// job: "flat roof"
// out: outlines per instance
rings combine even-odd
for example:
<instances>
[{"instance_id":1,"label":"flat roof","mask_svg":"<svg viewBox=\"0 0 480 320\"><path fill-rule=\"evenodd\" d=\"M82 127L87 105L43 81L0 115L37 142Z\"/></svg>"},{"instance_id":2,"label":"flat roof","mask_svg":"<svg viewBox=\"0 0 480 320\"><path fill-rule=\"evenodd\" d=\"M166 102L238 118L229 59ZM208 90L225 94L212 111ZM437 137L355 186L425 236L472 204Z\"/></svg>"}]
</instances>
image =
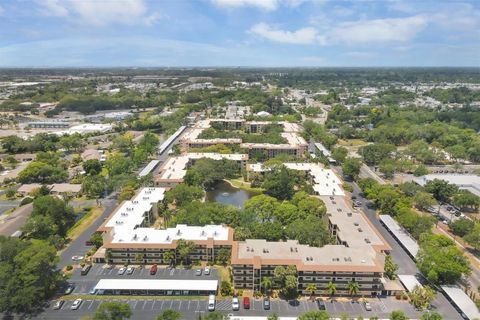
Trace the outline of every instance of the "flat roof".
<instances>
[{"instance_id":1,"label":"flat roof","mask_svg":"<svg viewBox=\"0 0 480 320\"><path fill-rule=\"evenodd\" d=\"M183 280L177 279L173 280L157 279L100 279L95 287L96 290L171 290L194 291L216 291L218 287L218 280Z\"/></svg>"},{"instance_id":2,"label":"flat roof","mask_svg":"<svg viewBox=\"0 0 480 320\"><path fill-rule=\"evenodd\" d=\"M288 168L294 170L305 171L312 176L313 180L312 186L317 194L322 196L325 195L329 196L332 195L337 195L344 196L345 194L341 186L343 184L341 180L333 171L334 170L324 168L323 165L315 163L283 163ZM264 167L260 162L255 164L248 164L248 170L256 172L262 172L270 170Z\"/></svg>"},{"instance_id":3,"label":"flat roof","mask_svg":"<svg viewBox=\"0 0 480 320\"><path fill-rule=\"evenodd\" d=\"M177 131L164 141L159 147L159 154L162 154L170 145L180 134L184 132L187 127L185 126L181 126Z\"/></svg>"},{"instance_id":4,"label":"flat roof","mask_svg":"<svg viewBox=\"0 0 480 320\"><path fill-rule=\"evenodd\" d=\"M423 287L422 285L415 276L416 275L398 275L398 277L401 282L408 292L412 292L414 290L415 286Z\"/></svg>"},{"instance_id":5,"label":"flat roof","mask_svg":"<svg viewBox=\"0 0 480 320\"><path fill-rule=\"evenodd\" d=\"M469 190L469 191L478 196L480 196L480 176L471 174L429 174L423 176L417 177L413 179L416 183L423 186L429 181L436 179L444 180L451 184L457 185L461 189Z\"/></svg>"},{"instance_id":6,"label":"flat roof","mask_svg":"<svg viewBox=\"0 0 480 320\"><path fill-rule=\"evenodd\" d=\"M314 144L317 149L326 157L331 157L331 152L321 143L318 142Z\"/></svg>"},{"instance_id":7,"label":"flat roof","mask_svg":"<svg viewBox=\"0 0 480 320\"><path fill-rule=\"evenodd\" d=\"M204 158L215 160L224 160L222 159L237 161L241 161L248 160L248 155L244 154L231 154L209 153L188 153L183 155L175 157L171 157L165 162L160 170L160 173L156 180L181 180L185 176L187 164L192 160L196 160Z\"/></svg>"},{"instance_id":8,"label":"flat roof","mask_svg":"<svg viewBox=\"0 0 480 320\"><path fill-rule=\"evenodd\" d=\"M149 174L160 162L159 160L152 160L145 166L139 174L139 177L143 177Z\"/></svg>"},{"instance_id":9,"label":"flat roof","mask_svg":"<svg viewBox=\"0 0 480 320\"><path fill-rule=\"evenodd\" d=\"M409 253L413 258L417 255L419 250L419 246L417 242L410 236L408 232L403 229L391 216L387 215L380 215L379 217L381 222L385 225L396 238Z\"/></svg>"},{"instance_id":10,"label":"flat roof","mask_svg":"<svg viewBox=\"0 0 480 320\"><path fill-rule=\"evenodd\" d=\"M464 315L466 315L469 320L480 319L480 313L476 305L464 291L460 288L456 286L450 285L451 286L444 285L446 286L440 286L454 304L459 308Z\"/></svg>"},{"instance_id":11,"label":"flat roof","mask_svg":"<svg viewBox=\"0 0 480 320\"><path fill-rule=\"evenodd\" d=\"M331 224L334 224L337 228L338 238L342 241L346 242L348 246L352 247L367 246L376 246L388 250L390 248L376 230L369 222L367 218L360 212L362 211L355 210L348 204L343 196L333 196L335 197L322 196L321 198L326 205L328 218Z\"/></svg>"},{"instance_id":12,"label":"flat roof","mask_svg":"<svg viewBox=\"0 0 480 320\"><path fill-rule=\"evenodd\" d=\"M376 252L370 247L366 247L361 250L340 245L326 245L322 247L313 247L306 245L299 244L297 240L288 240L284 242L272 242L261 239L248 239L237 243L238 247L236 251L236 264L240 264L246 260L257 260L257 263L265 265L284 265L295 264L299 271L327 270L348 271L383 272L383 266Z\"/></svg>"}]
</instances>

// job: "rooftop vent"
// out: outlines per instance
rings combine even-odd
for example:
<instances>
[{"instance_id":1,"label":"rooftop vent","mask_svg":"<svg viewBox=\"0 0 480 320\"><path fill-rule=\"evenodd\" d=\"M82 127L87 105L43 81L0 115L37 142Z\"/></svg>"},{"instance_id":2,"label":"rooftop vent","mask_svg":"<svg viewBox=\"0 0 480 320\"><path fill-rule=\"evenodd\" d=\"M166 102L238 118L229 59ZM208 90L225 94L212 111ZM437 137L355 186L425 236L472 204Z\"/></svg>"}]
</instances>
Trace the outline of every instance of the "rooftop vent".
<instances>
[{"instance_id":1,"label":"rooftop vent","mask_svg":"<svg viewBox=\"0 0 480 320\"><path fill-rule=\"evenodd\" d=\"M363 232L362 228L358 228L358 232Z\"/></svg>"},{"instance_id":2,"label":"rooftop vent","mask_svg":"<svg viewBox=\"0 0 480 320\"><path fill-rule=\"evenodd\" d=\"M355 221L354 226L358 226L360 225L356 222Z\"/></svg>"},{"instance_id":3,"label":"rooftop vent","mask_svg":"<svg viewBox=\"0 0 480 320\"><path fill-rule=\"evenodd\" d=\"M170 236L167 236L166 239L166 241L169 241L170 240Z\"/></svg>"},{"instance_id":4,"label":"rooftop vent","mask_svg":"<svg viewBox=\"0 0 480 320\"><path fill-rule=\"evenodd\" d=\"M137 240L138 237L136 233L135 235L134 233L133 240Z\"/></svg>"},{"instance_id":5,"label":"rooftop vent","mask_svg":"<svg viewBox=\"0 0 480 320\"><path fill-rule=\"evenodd\" d=\"M180 229L178 230L177 230L176 234L177 236L181 235L181 233Z\"/></svg>"},{"instance_id":6,"label":"rooftop vent","mask_svg":"<svg viewBox=\"0 0 480 320\"><path fill-rule=\"evenodd\" d=\"M364 239L367 244L370 244L372 242L367 238Z\"/></svg>"},{"instance_id":7,"label":"rooftop vent","mask_svg":"<svg viewBox=\"0 0 480 320\"><path fill-rule=\"evenodd\" d=\"M206 234L207 233L203 230L202 229L201 236L205 236Z\"/></svg>"},{"instance_id":8,"label":"rooftop vent","mask_svg":"<svg viewBox=\"0 0 480 320\"><path fill-rule=\"evenodd\" d=\"M148 241L148 236L144 236L143 241Z\"/></svg>"}]
</instances>

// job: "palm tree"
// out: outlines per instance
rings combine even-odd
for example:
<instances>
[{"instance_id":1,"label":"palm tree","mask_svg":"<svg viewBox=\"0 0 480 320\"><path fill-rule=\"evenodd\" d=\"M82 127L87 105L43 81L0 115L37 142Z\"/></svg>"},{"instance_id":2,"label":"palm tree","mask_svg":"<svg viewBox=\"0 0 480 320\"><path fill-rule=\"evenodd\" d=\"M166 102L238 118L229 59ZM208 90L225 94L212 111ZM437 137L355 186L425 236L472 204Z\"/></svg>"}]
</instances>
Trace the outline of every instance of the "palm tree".
<instances>
[{"instance_id":1,"label":"palm tree","mask_svg":"<svg viewBox=\"0 0 480 320\"><path fill-rule=\"evenodd\" d=\"M144 260L144 254L139 252L135 254L135 261L139 264L143 262Z\"/></svg>"},{"instance_id":2,"label":"palm tree","mask_svg":"<svg viewBox=\"0 0 480 320\"><path fill-rule=\"evenodd\" d=\"M336 284L331 281L327 284L326 290L327 289L328 294L332 297L336 294L337 291Z\"/></svg>"},{"instance_id":3,"label":"palm tree","mask_svg":"<svg viewBox=\"0 0 480 320\"><path fill-rule=\"evenodd\" d=\"M107 264L109 264L112 259L112 253L110 249L106 249L104 257Z\"/></svg>"},{"instance_id":4,"label":"palm tree","mask_svg":"<svg viewBox=\"0 0 480 320\"><path fill-rule=\"evenodd\" d=\"M176 260L176 257L175 252L170 250L171 251L168 251L164 252L163 257L164 262L168 261L169 264Z\"/></svg>"},{"instance_id":5,"label":"palm tree","mask_svg":"<svg viewBox=\"0 0 480 320\"><path fill-rule=\"evenodd\" d=\"M317 289L317 288L316 284L312 283L309 283L306 288L307 291L309 291L311 296L310 297L313 301L313 297Z\"/></svg>"},{"instance_id":6,"label":"palm tree","mask_svg":"<svg viewBox=\"0 0 480 320\"><path fill-rule=\"evenodd\" d=\"M357 282L354 280L348 282L348 289L351 296L357 295L360 289L358 282Z\"/></svg>"},{"instance_id":7,"label":"palm tree","mask_svg":"<svg viewBox=\"0 0 480 320\"><path fill-rule=\"evenodd\" d=\"M263 277L261 281L261 285L263 289L264 287L264 294L267 294L268 290L272 287L273 281L271 277Z\"/></svg>"}]
</instances>

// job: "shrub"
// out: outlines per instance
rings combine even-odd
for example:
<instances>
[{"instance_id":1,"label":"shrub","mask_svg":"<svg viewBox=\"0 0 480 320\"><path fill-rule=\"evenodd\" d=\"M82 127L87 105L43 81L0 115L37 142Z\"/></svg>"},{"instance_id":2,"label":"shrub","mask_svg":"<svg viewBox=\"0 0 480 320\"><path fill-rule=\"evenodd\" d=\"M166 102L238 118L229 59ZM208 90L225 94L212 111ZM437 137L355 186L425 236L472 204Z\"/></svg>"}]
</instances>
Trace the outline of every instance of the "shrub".
<instances>
[{"instance_id":1,"label":"shrub","mask_svg":"<svg viewBox=\"0 0 480 320\"><path fill-rule=\"evenodd\" d=\"M29 197L26 197L22 199L20 203L20 206L22 206L33 202L33 198Z\"/></svg>"},{"instance_id":2,"label":"shrub","mask_svg":"<svg viewBox=\"0 0 480 320\"><path fill-rule=\"evenodd\" d=\"M73 266L71 265L67 265L66 268L67 271L71 271L73 268Z\"/></svg>"}]
</instances>

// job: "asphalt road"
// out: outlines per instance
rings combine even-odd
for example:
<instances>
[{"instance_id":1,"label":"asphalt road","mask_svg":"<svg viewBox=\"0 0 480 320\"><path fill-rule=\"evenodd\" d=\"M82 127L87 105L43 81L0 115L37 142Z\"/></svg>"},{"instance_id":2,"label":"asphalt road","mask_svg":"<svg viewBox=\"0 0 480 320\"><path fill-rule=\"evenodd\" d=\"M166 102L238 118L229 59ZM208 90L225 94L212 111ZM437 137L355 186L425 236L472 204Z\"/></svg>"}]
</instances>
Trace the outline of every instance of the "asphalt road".
<instances>
[{"instance_id":1,"label":"asphalt road","mask_svg":"<svg viewBox=\"0 0 480 320\"><path fill-rule=\"evenodd\" d=\"M220 278L216 269L212 268L210 274L208 275L203 274L199 276L195 275L196 266L192 269L168 269L160 267L155 275L150 275L149 269L150 265L142 268L136 265L133 274L129 275L125 274L119 276L118 271L121 266L116 266L113 268L107 268L107 266L102 264L94 264L88 274L83 277L80 273L80 268L76 268L68 282L76 285L71 295L80 295L88 294L91 289L94 288L100 279L162 279L195 280L219 280Z\"/></svg>"},{"instance_id":2,"label":"asphalt road","mask_svg":"<svg viewBox=\"0 0 480 320\"><path fill-rule=\"evenodd\" d=\"M69 244L69 246L61 253L59 262L57 267L62 268L75 262L72 260L72 256L83 256L92 248L88 246L85 246L85 242L90 239L91 235L97 230L99 226L103 223L104 219L108 217L116 207L117 203L116 199L108 198L101 201L105 209L103 213L99 217L96 221L91 224L79 237ZM115 194L111 194L112 197Z\"/></svg>"},{"instance_id":3,"label":"asphalt road","mask_svg":"<svg viewBox=\"0 0 480 320\"><path fill-rule=\"evenodd\" d=\"M129 304L133 312L131 319L154 319L161 312L166 309L173 309L182 313L182 319L198 319L199 315L208 313L207 308L207 298L202 299L194 298L188 300L184 299L175 300L163 299L159 300L147 297L141 298L127 299L113 299L113 301L120 301ZM294 317L309 311L318 310L317 303L305 299L285 301L286 300L272 300L270 310L264 310L262 299L251 299L250 305L250 309L244 309L242 304L239 311L232 311L231 299L225 299L216 301L216 310L225 314L233 316L267 316L275 313L281 316ZM332 315L339 316L346 314L357 316L361 315L366 318L376 315L382 318L388 318L388 315L394 310L404 310L411 318L420 318L420 313L414 310L408 302L404 301L399 301L391 299L371 299L370 303L372 307L372 311L366 311L363 303L346 301L325 301L326 310ZM83 301L78 310L70 310L73 301L66 301L63 305L60 310L53 310L50 308L35 319L77 319L83 316L91 314L95 311L102 302L98 300L87 299Z\"/></svg>"},{"instance_id":4,"label":"asphalt road","mask_svg":"<svg viewBox=\"0 0 480 320\"><path fill-rule=\"evenodd\" d=\"M18 207L21 201L17 200L9 201L10 200L6 200L4 201L0 201L0 216L5 213L9 209Z\"/></svg>"},{"instance_id":5,"label":"asphalt road","mask_svg":"<svg viewBox=\"0 0 480 320\"><path fill-rule=\"evenodd\" d=\"M377 229L392 248L391 254L394 261L399 267L397 274L416 275L422 277L415 263L385 227L381 224L376 215L375 210L367 207L368 200L360 196L360 188L356 184L352 184L355 189L351 196L356 196L358 201L362 203L361 208L371 222ZM444 319L454 320L455 319L463 319L460 315L441 292L438 292L436 298L432 304L433 309L443 315Z\"/></svg>"},{"instance_id":6,"label":"asphalt road","mask_svg":"<svg viewBox=\"0 0 480 320\"><path fill-rule=\"evenodd\" d=\"M28 218L33 209L33 205L31 203L18 208L12 213L8 217L3 217L0 220L0 235L10 236L11 235L22 227Z\"/></svg>"}]
</instances>

